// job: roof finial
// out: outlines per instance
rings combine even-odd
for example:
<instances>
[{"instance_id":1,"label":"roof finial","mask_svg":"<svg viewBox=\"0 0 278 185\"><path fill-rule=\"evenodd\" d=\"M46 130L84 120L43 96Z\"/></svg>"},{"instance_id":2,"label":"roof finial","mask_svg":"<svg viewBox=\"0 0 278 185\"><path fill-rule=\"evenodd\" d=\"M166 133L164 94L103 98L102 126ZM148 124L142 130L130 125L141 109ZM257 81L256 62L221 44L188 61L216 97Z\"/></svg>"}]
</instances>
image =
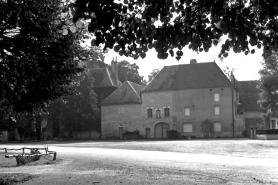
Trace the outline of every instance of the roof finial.
<instances>
[{"instance_id":1,"label":"roof finial","mask_svg":"<svg viewBox=\"0 0 278 185\"><path fill-rule=\"evenodd\" d=\"M114 61L114 57L113 56L112 63Z\"/></svg>"},{"instance_id":2,"label":"roof finial","mask_svg":"<svg viewBox=\"0 0 278 185\"><path fill-rule=\"evenodd\" d=\"M116 63L117 61L117 55L116 57Z\"/></svg>"}]
</instances>

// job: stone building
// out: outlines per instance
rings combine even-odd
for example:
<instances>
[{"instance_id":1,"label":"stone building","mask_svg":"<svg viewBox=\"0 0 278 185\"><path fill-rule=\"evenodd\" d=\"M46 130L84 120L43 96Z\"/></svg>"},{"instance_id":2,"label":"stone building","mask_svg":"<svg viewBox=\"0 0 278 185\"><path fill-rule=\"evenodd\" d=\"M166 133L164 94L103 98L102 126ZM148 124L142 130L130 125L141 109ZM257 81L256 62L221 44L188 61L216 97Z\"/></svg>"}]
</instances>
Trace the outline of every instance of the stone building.
<instances>
[{"instance_id":1,"label":"stone building","mask_svg":"<svg viewBox=\"0 0 278 185\"><path fill-rule=\"evenodd\" d=\"M167 130L176 130L180 137L240 137L244 128L242 117L238 116L236 109L238 102L238 91L234 84L235 80L232 74L230 81L215 62L203 63L198 63L194 60L189 64L170 66L165 66L147 86L139 92L140 88L136 91L125 91L122 89L131 89L133 85L129 82L125 83L101 103L102 111L102 134L103 138L108 138L113 135L115 137L121 137L123 130L134 131L136 128L145 138L167 138ZM127 92L137 98L135 102L125 96ZM116 97L117 101L110 101Z\"/></svg>"}]
</instances>

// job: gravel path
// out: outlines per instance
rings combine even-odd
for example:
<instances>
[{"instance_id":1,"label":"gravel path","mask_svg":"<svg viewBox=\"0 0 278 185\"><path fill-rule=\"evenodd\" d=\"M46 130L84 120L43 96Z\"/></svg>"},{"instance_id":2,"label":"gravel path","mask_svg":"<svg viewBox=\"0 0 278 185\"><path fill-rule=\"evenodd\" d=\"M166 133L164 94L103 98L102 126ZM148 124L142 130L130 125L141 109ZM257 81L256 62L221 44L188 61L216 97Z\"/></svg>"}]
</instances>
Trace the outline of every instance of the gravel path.
<instances>
[{"instance_id":1,"label":"gravel path","mask_svg":"<svg viewBox=\"0 0 278 185\"><path fill-rule=\"evenodd\" d=\"M50 162L46 159L41 163L30 164L26 166L15 167L15 159L3 159L4 152L0 151L0 175L9 173L14 174L28 174L35 175L28 181L22 182L19 184L42 184L102 184L106 185L113 184L122 184L126 185L135 184L199 184L274 184L278 184L278 158L258 158L242 156L243 157L211 154L182 153L178 152L152 151L102 148L85 146L79 148L76 144L63 146L49 144L49 149L58 152L56 163ZM24 145L13 145L12 148L21 147ZM0 145L0 148L5 147L12 147L5 145Z\"/></svg>"}]
</instances>

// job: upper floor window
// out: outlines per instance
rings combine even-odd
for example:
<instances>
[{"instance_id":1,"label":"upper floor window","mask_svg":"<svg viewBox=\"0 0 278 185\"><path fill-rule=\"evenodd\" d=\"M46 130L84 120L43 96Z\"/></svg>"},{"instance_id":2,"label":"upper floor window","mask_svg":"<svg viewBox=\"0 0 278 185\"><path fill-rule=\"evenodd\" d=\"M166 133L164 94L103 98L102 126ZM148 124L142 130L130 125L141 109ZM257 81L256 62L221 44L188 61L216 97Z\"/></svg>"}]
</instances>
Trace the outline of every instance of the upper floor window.
<instances>
[{"instance_id":1,"label":"upper floor window","mask_svg":"<svg viewBox=\"0 0 278 185\"><path fill-rule=\"evenodd\" d=\"M216 116L220 115L220 107L219 106L215 106L214 109L214 115L216 115Z\"/></svg>"},{"instance_id":2,"label":"upper floor window","mask_svg":"<svg viewBox=\"0 0 278 185\"><path fill-rule=\"evenodd\" d=\"M164 117L170 117L170 108L164 108Z\"/></svg>"},{"instance_id":3,"label":"upper floor window","mask_svg":"<svg viewBox=\"0 0 278 185\"><path fill-rule=\"evenodd\" d=\"M153 117L153 110L150 108L148 108L147 111L147 117Z\"/></svg>"},{"instance_id":4,"label":"upper floor window","mask_svg":"<svg viewBox=\"0 0 278 185\"><path fill-rule=\"evenodd\" d=\"M156 110L156 117L159 118L161 117L161 111L160 110Z\"/></svg>"},{"instance_id":5,"label":"upper floor window","mask_svg":"<svg viewBox=\"0 0 278 185\"><path fill-rule=\"evenodd\" d=\"M215 93L214 96L214 101L220 101L220 94L219 93Z\"/></svg>"},{"instance_id":6,"label":"upper floor window","mask_svg":"<svg viewBox=\"0 0 278 185\"><path fill-rule=\"evenodd\" d=\"M190 116L190 108L189 107L185 107L184 110L184 115L186 116Z\"/></svg>"}]
</instances>

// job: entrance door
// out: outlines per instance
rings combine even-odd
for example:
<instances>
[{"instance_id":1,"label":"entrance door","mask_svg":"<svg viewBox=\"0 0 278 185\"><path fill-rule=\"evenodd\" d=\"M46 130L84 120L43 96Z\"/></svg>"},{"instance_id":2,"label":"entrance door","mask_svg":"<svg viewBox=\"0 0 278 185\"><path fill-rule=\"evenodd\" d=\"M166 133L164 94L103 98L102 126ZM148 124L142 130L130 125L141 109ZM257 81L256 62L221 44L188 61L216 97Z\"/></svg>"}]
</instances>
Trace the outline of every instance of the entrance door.
<instances>
[{"instance_id":1,"label":"entrance door","mask_svg":"<svg viewBox=\"0 0 278 185\"><path fill-rule=\"evenodd\" d=\"M158 139L167 138L167 131L170 129L169 124L162 122L158 123L155 125L154 131L155 133L154 132L154 137Z\"/></svg>"},{"instance_id":2,"label":"entrance door","mask_svg":"<svg viewBox=\"0 0 278 185\"><path fill-rule=\"evenodd\" d=\"M211 122L207 121L206 121L202 123L202 127L203 135L204 138L209 138L211 133Z\"/></svg>"},{"instance_id":3,"label":"entrance door","mask_svg":"<svg viewBox=\"0 0 278 185\"><path fill-rule=\"evenodd\" d=\"M145 138L150 138L150 128L146 128L145 131L146 133Z\"/></svg>"},{"instance_id":4,"label":"entrance door","mask_svg":"<svg viewBox=\"0 0 278 185\"><path fill-rule=\"evenodd\" d=\"M119 138L122 139L123 138L122 134L124 133L124 128L125 127L121 126L119 128Z\"/></svg>"}]
</instances>

